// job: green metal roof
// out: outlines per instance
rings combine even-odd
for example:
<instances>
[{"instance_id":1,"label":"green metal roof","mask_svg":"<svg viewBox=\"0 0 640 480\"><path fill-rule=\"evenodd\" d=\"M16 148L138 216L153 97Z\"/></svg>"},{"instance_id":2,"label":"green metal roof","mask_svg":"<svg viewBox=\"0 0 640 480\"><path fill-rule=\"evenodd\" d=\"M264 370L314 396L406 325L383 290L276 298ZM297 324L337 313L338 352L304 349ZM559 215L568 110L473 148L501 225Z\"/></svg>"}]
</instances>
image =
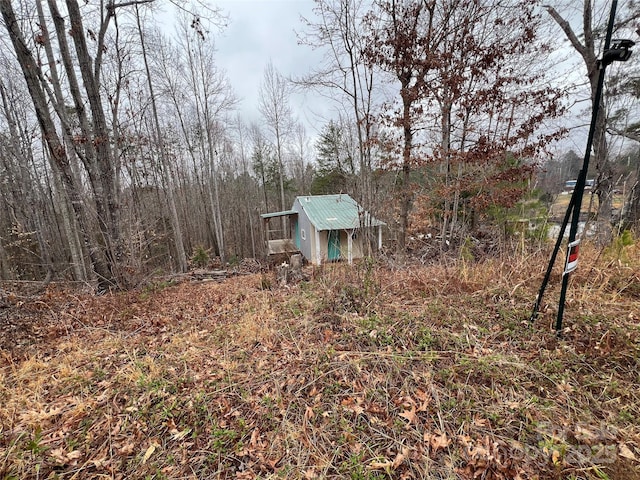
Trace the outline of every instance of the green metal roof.
<instances>
[{"instance_id":1,"label":"green metal roof","mask_svg":"<svg viewBox=\"0 0 640 480\"><path fill-rule=\"evenodd\" d=\"M385 223L372 217L369 213L364 211L362 207L353 199L348 194L339 194L337 195L305 196L297 196L296 200L300 205L315 228L320 231L325 230L338 230L359 228L363 226L368 226L373 227L385 225Z\"/></svg>"}]
</instances>

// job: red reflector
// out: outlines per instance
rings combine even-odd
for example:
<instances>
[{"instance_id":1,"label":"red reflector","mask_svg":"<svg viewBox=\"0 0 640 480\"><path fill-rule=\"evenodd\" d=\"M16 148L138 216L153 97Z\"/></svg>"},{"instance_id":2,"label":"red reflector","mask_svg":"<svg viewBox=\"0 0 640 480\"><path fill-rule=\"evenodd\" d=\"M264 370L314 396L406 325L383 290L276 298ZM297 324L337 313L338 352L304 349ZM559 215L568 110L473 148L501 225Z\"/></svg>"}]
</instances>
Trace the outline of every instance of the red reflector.
<instances>
[{"instance_id":1,"label":"red reflector","mask_svg":"<svg viewBox=\"0 0 640 480\"><path fill-rule=\"evenodd\" d=\"M569 254L569 262L573 262L577 261L579 253L579 245L575 245L577 246L571 247Z\"/></svg>"}]
</instances>

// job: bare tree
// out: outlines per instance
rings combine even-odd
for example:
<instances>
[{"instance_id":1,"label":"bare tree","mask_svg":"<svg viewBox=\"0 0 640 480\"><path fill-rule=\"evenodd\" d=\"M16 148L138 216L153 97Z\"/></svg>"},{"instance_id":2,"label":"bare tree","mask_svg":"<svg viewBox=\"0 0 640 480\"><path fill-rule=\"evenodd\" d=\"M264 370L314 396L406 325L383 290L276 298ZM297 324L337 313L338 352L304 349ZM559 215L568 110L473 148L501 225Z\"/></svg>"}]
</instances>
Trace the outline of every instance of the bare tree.
<instances>
[{"instance_id":1,"label":"bare tree","mask_svg":"<svg viewBox=\"0 0 640 480\"><path fill-rule=\"evenodd\" d=\"M596 4L591 0L583 0L581 15L581 31L576 32L568 20L566 14L564 17L553 5L545 5L546 10L562 30L572 46L581 57L585 66L590 90L591 103L593 109L600 70L598 56L599 43L603 26L595 23L594 16ZM598 176L595 188L598 198L598 238L601 244L608 244L611 240L612 232L611 225L612 217L613 177L606 134L608 112L604 95L599 106L599 114L594 128L593 158ZM637 5L626 18L619 23L618 27L625 26L638 16Z\"/></svg>"},{"instance_id":2,"label":"bare tree","mask_svg":"<svg viewBox=\"0 0 640 480\"><path fill-rule=\"evenodd\" d=\"M285 142L291 132L293 123L292 118L292 113L289 102L289 87L287 81L275 68L271 60L265 68L263 80L259 92L259 109L266 122L267 128L270 130L275 147L279 173L280 207L282 211L287 208L285 204L285 166L284 162ZM283 217L283 231L285 228L285 217Z\"/></svg>"},{"instance_id":3,"label":"bare tree","mask_svg":"<svg viewBox=\"0 0 640 480\"><path fill-rule=\"evenodd\" d=\"M166 37L156 31L154 50L154 68L158 72L156 76L160 87L160 98L165 100L165 107L170 114L173 122L177 129L176 133L181 149L182 165L187 170L190 181L191 194L189 212L184 220L194 219L189 228L189 237L195 241L191 248L197 245L215 245L217 233L209 219L213 218L214 206L210 201L210 187L206 173L207 167L206 154L199 124L199 104L195 101L190 84L193 75L187 73L191 71L186 63L181 49Z\"/></svg>"},{"instance_id":4,"label":"bare tree","mask_svg":"<svg viewBox=\"0 0 640 480\"><path fill-rule=\"evenodd\" d=\"M107 123L100 91L100 77L106 32L110 21L115 15L115 4L109 4L101 16L100 29L98 33L95 58L91 57L88 48L80 8L76 0L67 0L66 4L69 16L71 36L73 40L77 58L77 64L80 71L85 93L90 107L91 121L90 127L86 117L81 119L81 126L86 143L92 145L86 151L87 155L86 160L94 194L99 228L104 246L107 271L99 274L105 282L118 281L116 269L121 256L118 220L118 196L116 188L113 153L110 140L111 136ZM62 19L55 5L55 0L49 0L50 7L58 33L58 39L61 44L64 31L60 31ZM75 107L79 114L84 111L84 103L77 92L74 96ZM69 79L73 69L70 58L63 60Z\"/></svg>"},{"instance_id":5,"label":"bare tree","mask_svg":"<svg viewBox=\"0 0 640 480\"><path fill-rule=\"evenodd\" d=\"M162 172L170 215L174 241L177 254L177 267L180 272L186 271L188 267L186 255L184 247L182 229L178 215L174 190L174 185L171 179L169 161L167 157L166 148L159 119L155 93L148 58L144 32L142 26L140 10L137 4L135 7L135 15L140 41L142 55L150 97L151 106L154 126L155 144L157 145L162 167Z\"/></svg>"},{"instance_id":6,"label":"bare tree","mask_svg":"<svg viewBox=\"0 0 640 480\"><path fill-rule=\"evenodd\" d=\"M45 240L43 216L47 214L47 206L42 179L46 174L43 167L36 158L31 139L33 129L28 120L19 113L23 104L18 102L19 94L11 81L0 80L0 95L2 100L0 117L7 126L7 131L0 132L0 176L1 180L0 199L2 213L0 217L0 243L4 243L7 247L0 247L0 261L3 278L19 278L36 279L41 277L44 271L50 272L53 267L51 250L53 246Z\"/></svg>"},{"instance_id":7,"label":"bare tree","mask_svg":"<svg viewBox=\"0 0 640 480\"><path fill-rule=\"evenodd\" d=\"M213 210L212 219L218 251L223 264L226 260L224 226L220 201L219 169L220 157L220 148L224 141L223 115L235 105L236 101L226 78L216 67L214 55L215 47L213 40L201 21L199 17L191 18L183 17L180 24L180 46L186 59L186 72L188 85L193 93L192 107L196 117L195 135L200 153L206 161L209 199Z\"/></svg>"},{"instance_id":8,"label":"bare tree","mask_svg":"<svg viewBox=\"0 0 640 480\"><path fill-rule=\"evenodd\" d=\"M249 134L247 126L238 115L235 121L235 128L237 143L238 156L240 165L239 172L239 189L244 207L244 213L245 217L248 221L252 257L256 258L257 254L256 249L256 242L254 225L255 221L254 216L257 211L256 207L253 203L254 196L253 191L255 184L250 174L250 164L248 152L248 140Z\"/></svg>"},{"instance_id":9,"label":"bare tree","mask_svg":"<svg viewBox=\"0 0 640 480\"><path fill-rule=\"evenodd\" d=\"M87 281L89 278L84 259L86 254L83 250L83 246L79 239L76 225L72 218L70 206L66 195L61 195L60 209L63 217L63 226L70 249L76 280ZM61 123L68 125L71 123L65 107L65 102L58 70L53 51L52 41L43 41L53 92L53 98L50 99L56 107L56 113L62 117ZM71 170L74 174L75 182L79 183L77 171L78 160L74 150L73 141L67 128L62 130L65 146L70 157L69 161ZM44 39L50 38L44 11L41 0L37 0L36 4L40 29ZM58 175L54 174L54 184L59 186Z\"/></svg>"},{"instance_id":10,"label":"bare tree","mask_svg":"<svg viewBox=\"0 0 640 480\"><path fill-rule=\"evenodd\" d=\"M326 52L323 65L296 82L300 85L323 92L350 116L352 115L357 139L360 200L367 209L372 210L374 201L371 175L373 159L372 148L374 141L374 117L373 113L375 93L375 64L368 61L365 55L365 16L369 3L362 0L315 0L315 11L318 21L305 20L307 31L301 40L313 48L322 49Z\"/></svg>"},{"instance_id":11,"label":"bare tree","mask_svg":"<svg viewBox=\"0 0 640 480\"><path fill-rule=\"evenodd\" d=\"M301 193L308 193L311 181L309 173L310 163L308 157L311 149L308 144L308 138L305 127L302 123L296 122L293 132L293 141L290 147L290 152L292 160L291 171L295 184L296 190Z\"/></svg>"},{"instance_id":12,"label":"bare tree","mask_svg":"<svg viewBox=\"0 0 640 480\"><path fill-rule=\"evenodd\" d=\"M203 16L181 9L178 35L172 38L155 35L140 6L152 0L141 0L81 5L75 0L34 0L34 12L12 10L15 2L3 0L0 9L15 52L5 50L5 63L20 69L29 103L15 103L4 82L0 83L0 142L5 149L0 157L0 170L13 179L16 192L30 199L22 205L16 204L13 192L4 189L0 194L0 206L20 206L14 219L0 218L0 228L28 229L29 251L39 257L37 265L43 267L70 256L75 278L99 281L99 287L126 285L132 266L172 267L182 271L187 268L186 245L215 246L224 263L228 248L239 254L256 250L251 228L244 228L242 212L233 207L241 201L248 209L255 187L246 155L237 152L228 132L226 115L236 102L227 80L216 67L214 42L206 19L218 19L218 10L210 10ZM16 271L10 260L14 252L2 249L0 261L3 274ZM35 130L25 128L17 114L16 106L25 109ZM232 239L239 247L225 245L225 230L233 231ZM26 138L38 148L28 151L18 144ZM134 253L138 263L124 263ZM130 16L120 14L125 7L134 13ZM46 144L46 152L37 150Z\"/></svg>"},{"instance_id":13,"label":"bare tree","mask_svg":"<svg viewBox=\"0 0 640 480\"><path fill-rule=\"evenodd\" d=\"M252 144L252 152L251 156L252 162L252 168L262 189L262 195L264 202L264 212L270 211L270 205L268 191L268 180L269 158L271 154L271 149L261 127L258 123L251 123L249 132Z\"/></svg>"}]
</instances>

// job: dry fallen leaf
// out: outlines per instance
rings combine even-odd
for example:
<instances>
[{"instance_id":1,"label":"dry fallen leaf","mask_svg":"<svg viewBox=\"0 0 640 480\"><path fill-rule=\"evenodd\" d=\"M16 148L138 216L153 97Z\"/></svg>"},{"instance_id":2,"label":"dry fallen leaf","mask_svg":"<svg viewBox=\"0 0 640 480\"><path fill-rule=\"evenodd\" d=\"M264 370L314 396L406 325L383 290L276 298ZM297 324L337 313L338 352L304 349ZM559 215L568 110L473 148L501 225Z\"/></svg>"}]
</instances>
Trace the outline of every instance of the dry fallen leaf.
<instances>
[{"instance_id":1,"label":"dry fallen leaf","mask_svg":"<svg viewBox=\"0 0 640 480\"><path fill-rule=\"evenodd\" d=\"M49 454L53 459L62 464L66 462L66 457L63 449L62 448L58 448L50 451Z\"/></svg>"},{"instance_id":2,"label":"dry fallen leaf","mask_svg":"<svg viewBox=\"0 0 640 480\"><path fill-rule=\"evenodd\" d=\"M569 394L573 393L574 389L573 386L572 386L564 381L562 381L562 382L556 385L556 387L560 392L564 393Z\"/></svg>"},{"instance_id":3,"label":"dry fallen leaf","mask_svg":"<svg viewBox=\"0 0 640 480\"><path fill-rule=\"evenodd\" d=\"M597 442L597 437L595 433L590 430L579 425L575 426L574 434L575 438L580 442L588 445L592 445Z\"/></svg>"},{"instance_id":4,"label":"dry fallen leaf","mask_svg":"<svg viewBox=\"0 0 640 480\"><path fill-rule=\"evenodd\" d=\"M621 442L618 446L618 451L620 456L627 459L635 461L638 461L636 456L635 455L627 445Z\"/></svg>"},{"instance_id":5,"label":"dry fallen leaf","mask_svg":"<svg viewBox=\"0 0 640 480\"><path fill-rule=\"evenodd\" d=\"M351 396L341 401L341 406L347 410L353 412L357 415L362 414L365 410L361 405L363 400L359 399L353 399Z\"/></svg>"},{"instance_id":6,"label":"dry fallen leaf","mask_svg":"<svg viewBox=\"0 0 640 480\"><path fill-rule=\"evenodd\" d=\"M58 448L50 451L49 455L60 464L66 464L70 463L75 464L75 459L76 460L82 457L82 453L78 450L76 450L66 453L63 448Z\"/></svg>"},{"instance_id":7,"label":"dry fallen leaf","mask_svg":"<svg viewBox=\"0 0 640 480\"><path fill-rule=\"evenodd\" d=\"M393 469L397 469L405 460L408 457L409 453L409 448L405 447L403 447L401 452L398 453L395 458L392 464Z\"/></svg>"},{"instance_id":8,"label":"dry fallen leaf","mask_svg":"<svg viewBox=\"0 0 640 480\"><path fill-rule=\"evenodd\" d=\"M388 470L393 464L394 463L389 460L384 460L386 461L373 461L369 463L368 468L371 470Z\"/></svg>"},{"instance_id":9,"label":"dry fallen leaf","mask_svg":"<svg viewBox=\"0 0 640 480\"><path fill-rule=\"evenodd\" d=\"M174 440L183 440L186 436L190 434L192 430L191 428L188 428L182 431L176 431L172 433L172 437L170 437Z\"/></svg>"},{"instance_id":10,"label":"dry fallen leaf","mask_svg":"<svg viewBox=\"0 0 640 480\"><path fill-rule=\"evenodd\" d=\"M473 420L473 424L474 426L483 428L488 426L488 421L487 419L475 417Z\"/></svg>"},{"instance_id":11,"label":"dry fallen leaf","mask_svg":"<svg viewBox=\"0 0 640 480\"><path fill-rule=\"evenodd\" d=\"M406 428L411 424L416 422L417 417L416 412L416 408L415 404L412 404L410 409L406 410L398 415L408 420L408 425L407 423Z\"/></svg>"},{"instance_id":12,"label":"dry fallen leaf","mask_svg":"<svg viewBox=\"0 0 640 480\"><path fill-rule=\"evenodd\" d=\"M439 431L433 434L428 435L429 444L432 450L436 452L439 450L447 448L451 443L451 439L448 438L446 434ZM425 440L427 436L425 433Z\"/></svg>"},{"instance_id":13,"label":"dry fallen leaf","mask_svg":"<svg viewBox=\"0 0 640 480\"><path fill-rule=\"evenodd\" d=\"M142 464L145 464L153 454L158 445L156 443L152 443L147 449L142 459Z\"/></svg>"},{"instance_id":14,"label":"dry fallen leaf","mask_svg":"<svg viewBox=\"0 0 640 480\"><path fill-rule=\"evenodd\" d=\"M119 449L118 450L118 454L124 455L128 455L132 453L133 452L135 448L135 444L132 442L129 443L124 445Z\"/></svg>"},{"instance_id":15,"label":"dry fallen leaf","mask_svg":"<svg viewBox=\"0 0 640 480\"><path fill-rule=\"evenodd\" d=\"M425 398L424 399L419 397L422 403L420 405L417 409L417 412L423 412L427 411L429 405L431 400L429 397Z\"/></svg>"},{"instance_id":16,"label":"dry fallen leaf","mask_svg":"<svg viewBox=\"0 0 640 480\"><path fill-rule=\"evenodd\" d=\"M103 457L97 458L90 461L96 468L100 468L104 466L109 463L108 457L104 456Z\"/></svg>"},{"instance_id":17,"label":"dry fallen leaf","mask_svg":"<svg viewBox=\"0 0 640 480\"><path fill-rule=\"evenodd\" d=\"M75 460L76 460L82 457L82 452L78 450L75 450L70 452L66 455L68 459Z\"/></svg>"},{"instance_id":18,"label":"dry fallen leaf","mask_svg":"<svg viewBox=\"0 0 640 480\"><path fill-rule=\"evenodd\" d=\"M307 406L305 410L305 412L304 417L307 422L315 416L313 409L309 406Z\"/></svg>"}]
</instances>

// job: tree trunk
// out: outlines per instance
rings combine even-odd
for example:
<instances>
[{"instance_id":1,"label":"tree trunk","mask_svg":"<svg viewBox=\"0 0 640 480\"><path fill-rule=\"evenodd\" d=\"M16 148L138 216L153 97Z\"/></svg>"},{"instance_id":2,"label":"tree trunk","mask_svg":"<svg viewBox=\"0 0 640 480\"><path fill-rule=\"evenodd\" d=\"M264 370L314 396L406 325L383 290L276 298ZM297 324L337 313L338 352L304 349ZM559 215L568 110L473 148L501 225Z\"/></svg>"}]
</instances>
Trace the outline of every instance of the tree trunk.
<instances>
[{"instance_id":1,"label":"tree trunk","mask_svg":"<svg viewBox=\"0 0 640 480\"><path fill-rule=\"evenodd\" d=\"M54 187L55 191L61 199L60 206L63 227L70 252L74 278L79 281L89 281L84 260L84 254L77 230L77 224L71 220L68 198L63 188L60 189L59 172L53 167ZM48 31L41 0L37 0L36 4L41 31L45 38L44 47L49 67L51 83L53 87L55 96L53 100L57 105L56 109L64 124L69 125L65 110L64 98ZM63 131L63 137L67 152L71 155L74 155L72 139L66 127ZM69 161L74 179L77 183L77 176L73 170L73 161Z\"/></svg>"},{"instance_id":2,"label":"tree trunk","mask_svg":"<svg viewBox=\"0 0 640 480\"><path fill-rule=\"evenodd\" d=\"M115 270L121 256L121 249L119 236L117 194L115 190L115 175L110 142L110 135L100 95L100 88L99 77L100 65L97 60L94 66L88 51L82 17L76 0L66 0L71 29L70 33L73 40L78 60L78 66L80 70L91 111L93 136L92 140L95 146L96 160L98 177L94 189L98 224L104 248L106 272L102 276L103 287L118 281ZM103 20L102 30L108 22L112 14L111 9ZM100 45L98 51L101 56Z\"/></svg>"},{"instance_id":3,"label":"tree trunk","mask_svg":"<svg viewBox=\"0 0 640 480\"><path fill-rule=\"evenodd\" d=\"M448 191L451 181L451 156L450 152L451 148L451 104L446 98L441 101L441 148L443 159L445 166L445 199L443 217L443 222L441 232L442 239L441 244L441 249L444 250L447 245L447 235L449 228L453 231L453 212L456 207L455 202L452 207Z\"/></svg>"},{"instance_id":4,"label":"tree trunk","mask_svg":"<svg viewBox=\"0 0 640 480\"><path fill-rule=\"evenodd\" d=\"M140 20L139 9L136 4L136 19L141 45L143 60L145 68L150 96L155 129L156 144L159 150L162 168L162 173L165 185L171 221L173 237L178 261L177 265L179 273L187 271L188 266L183 241L182 230L178 216L173 185L170 176L170 168L166 153L158 116L154 91L147 55L145 40Z\"/></svg>"},{"instance_id":5,"label":"tree trunk","mask_svg":"<svg viewBox=\"0 0 640 480\"><path fill-rule=\"evenodd\" d=\"M94 270L102 279L111 280L111 272L99 252L94 249L88 233L90 230L86 224L82 200L78 187L74 181L65 148L59 138L48 107L45 94L41 87L41 72L27 47L23 36L19 28L10 0L0 0L0 10L19 62L32 100L38 121L44 135L53 165L60 172L62 182L68 195L77 221L80 226L84 243L89 253Z\"/></svg>"},{"instance_id":6,"label":"tree trunk","mask_svg":"<svg viewBox=\"0 0 640 480\"><path fill-rule=\"evenodd\" d=\"M629 194L624 217L625 225L628 225L631 229L635 228L637 234L640 234L640 160L638 160L637 165L634 183Z\"/></svg>"},{"instance_id":7,"label":"tree trunk","mask_svg":"<svg viewBox=\"0 0 640 480\"><path fill-rule=\"evenodd\" d=\"M10 268L11 262L10 262L3 244L3 240L0 235L0 280L9 280L13 279L13 275Z\"/></svg>"},{"instance_id":8,"label":"tree trunk","mask_svg":"<svg viewBox=\"0 0 640 480\"><path fill-rule=\"evenodd\" d=\"M596 231L598 243L602 246L610 244L612 240L612 228L613 174L611 164L609 160L608 147L606 136L607 110L606 109L604 99L601 98L594 136L593 151L596 169L598 177L596 181L595 192L598 197L597 222L597 227ZM597 86L597 79L598 73L595 79L596 87L591 79L592 93L592 106L593 100Z\"/></svg>"},{"instance_id":9,"label":"tree trunk","mask_svg":"<svg viewBox=\"0 0 640 480\"><path fill-rule=\"evenodd\" d=\"M220 207L219 190L217 170L215 162L217 155L216 149L213 143L211 132L208 132L207 135L209 151L209 161L208 165L209 177L209 187L208 189L210 202L213 210L213 219L215 238L220 258L223 265L226 261L225 250L222 221Z\"/></svg>"},{"instance_id":10,"label":"tree trunk","mask_svg":"<svg viewBox=\"0 0 640 480\"><path fill-rule=\"evenodd\" d=\"M403 107L402 125L404 138L403 147L402 182L400 213L401 227L401 231L398 240L398 246L401 253L406 253L406 239L409 221L408 220L411 201L411 191L410 176L411 170L413 135L411 115L411 104L410 93L407 89L407 84L403 84L401 92Z\"/></svg>"}]
</instances>

